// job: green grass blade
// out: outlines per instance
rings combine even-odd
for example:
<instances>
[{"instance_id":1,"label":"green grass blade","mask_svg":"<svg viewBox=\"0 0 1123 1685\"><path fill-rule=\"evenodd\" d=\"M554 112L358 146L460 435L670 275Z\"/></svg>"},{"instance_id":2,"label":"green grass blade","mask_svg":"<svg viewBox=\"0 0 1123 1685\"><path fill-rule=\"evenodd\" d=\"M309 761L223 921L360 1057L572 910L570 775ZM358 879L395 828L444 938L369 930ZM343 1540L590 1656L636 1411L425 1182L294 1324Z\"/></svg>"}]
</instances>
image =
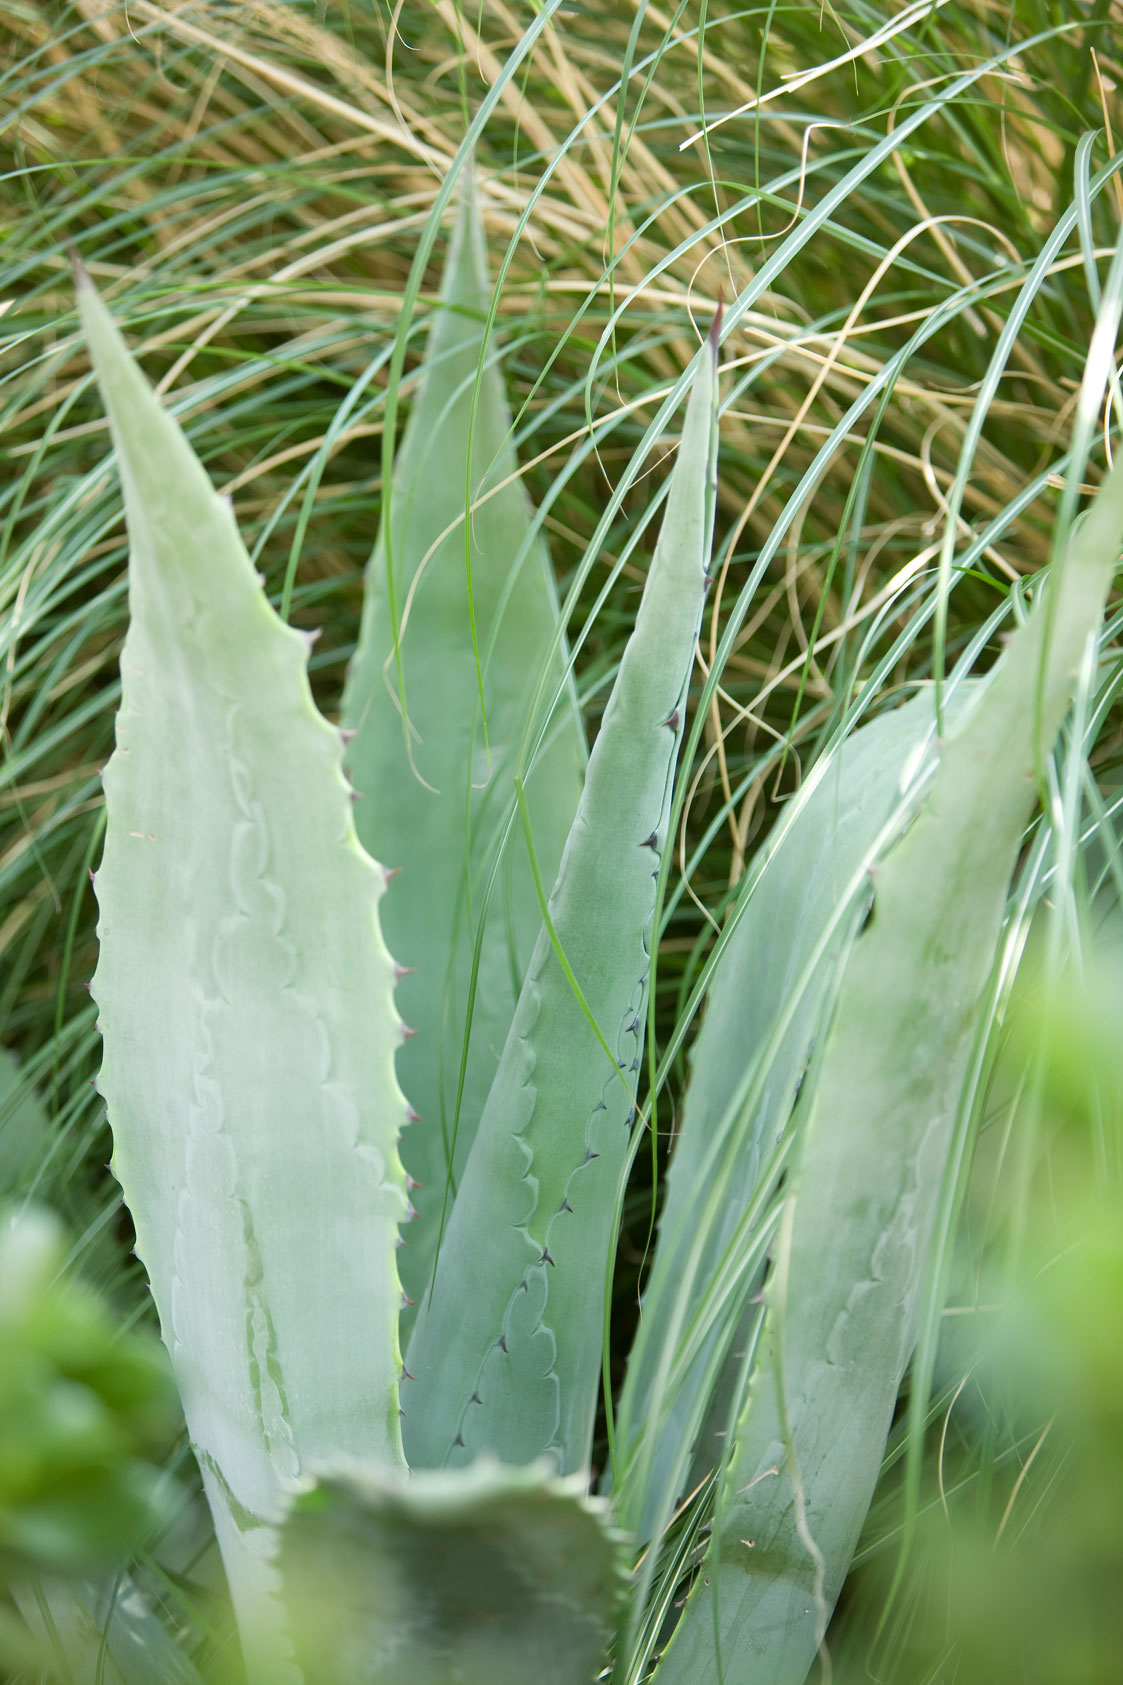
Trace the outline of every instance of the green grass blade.
<instances>
[{"instance_id":1,"label":"green grass blade","mask_svg":"<svg viewBox=\"0 0 1123 1685\"><path fill-rule=\"evenodd\" d=\"M623 1474L617 1500L622 1523L645 1540L664 1522L687 1481L691 1449L707 1405L707 1375L760 1285L759 1268L742 1275L719 1307L706 1311L707 1294L736 1266L730 1255L772 1152L788 1121L846 931L841 927L885 826L892 820L934 721L929 691L862 727L819 764L748 875L710 985L705 1018L692 1052L691 1076L668 1176L658 1244L620 1403L618 1431ZM721 1459L722 1445L712 1441L700 1446L691 1486ZM681 1356L686 1336L695 1348L688 1361Z\"/></svg>"},{"instance_id":2,"label":"green grass blade","mask_svg":"<svg viewBox=\"0 0 1123 1685\"><path fill-rule=\"evenodd\" d=\"M617 1542L597 1501L584 1498L581 1481L551 1478L549 1462L517 1471L483 1460L469 1471L426 1471L405 1482L379 1481L358 1473L327 1476L295 1500L282 1532L281 1567L294 1617L297 1649L309 1678L333 1685L587 1685L602 1665L624 1581Z\"/></svg>"},{"instance_id":3,"label":"green grass blade","mask_svg":"<svg viewBox=\"0 0 1123 1685\"><path fill-rule=\"evenodd\" d=\"M104 1042L100 1082L114 1135L114 1165L133 1219L210 1499L249 1653L263 1645L269 1677L285 1678L264 1562L283 1485L313 1459L344 1452L400 1465L395 1245L407 1202L395 1141L408 1112L393 1069L402 1026L393 1002L394 967L379 934L377 907L385 876L356 842L339 735L315 710L307 683L307 639L277 619L260 588L228 508L132 361L104 306L81 284L80 311L116 443L131 541L130 624L124 648L116 750L105 771L107 838L96 880L101 951L93 986Z\"/></svg>"},{"instance_id":4,"label":"green grass blade","mask_svg":"<svg viewBox=\"0 0 1123 1685\"><path fill-rule=\"evenodd\" d=\"M785 1209L769 1285L762 1348L723 1484L708 1559L657 1673L661 1685L735 1685L766 1677L771 1685L801 1685L819 1648L872 1495L900 1381L913 1345L926 1256L981 997L991 968L1041 758L1049 752L1069 701L1085 645L1097 627L1123 534L1123 468L1108 479L1025 625L1019 629L962 726L948 740L924 808L902 841L878 868L872 923L851 957L805 1118L802 1157Z\"/></svg>"},{"instance_id":5,"label":"green grass blade","mask_svg":"<svg viewBox=\"0 0 1123 1685\"><path fill-rule=\"evenodd\" d=\"M49 1148L53 1132L47 1112L36 1090L22 1071L13 1054L0 1045L0 1198L25 1193L32 1185Z\"/></svg>"},{"instance_id":6,"label":"green grass blade","mask_svg":"<svg viewBox=\"0 0 1123 1685\"><path fill-rule=\"evenodd\" d=\"M705 589L716 460L716 341L701 350L659 540L641 604L589 764L586 783L549 906L550 925L539 938L438 1261L432 1293L419 1309L406 1363L416 1382L404 1392L406 1452L412 1465L438 1468L488 1450L515 1464L552 1451L566 1472L584 1467L589 1457L600 1370L603 1289L612 1241L613 1212L630 1139L646 1009L657 874ZM565 974L570 967L581 997Z\"/></svg>"},{"instance_id":7,"label":"green grass blade","mask_svg":"<svg viewBox=\"0 0 1123 1685\"><path fill-rule=\"evenodd\" d=\"M556 628L557 604L545 544L531 530L529 506L518 470L500 367L490 349L476 381L490 291L482 223L470 185L464 192L414 405L397 458L388 515L392 540L388 555L385 526L368 569L362 633L344 694L343 724L358 733L346 757L353 781L364 797L355 814L360 839L375 857L403 870L383 915L386 940L408 973L401 982L397 1004L416 1035L402 1052L398 1074L420 1116L402 1146L406 1166L418 1185L413 1202L418 1214L399 1264L406 1295L418 1300L428 1285L440 1230L450 1167L459 1179L513 1014L518 988L541 924L534 885L523 854L500 870L497 894L487 916L474 999L470 1000L474 937L494 839L511 804L510 767L522 741L535 680ZM551 738L530 775L528 789L538 858L552 883L580 794L586 749L570 687ZM406 605L400 650L409 717L408 746L393 678L393 601ZM457 1098L466 1020L471 1010L471 1036L457 1121ZM392 598L386 570L392 564L397 584ZM560 663L549 690L556 693L562 672Z\"/></svg>"}]
</instances>

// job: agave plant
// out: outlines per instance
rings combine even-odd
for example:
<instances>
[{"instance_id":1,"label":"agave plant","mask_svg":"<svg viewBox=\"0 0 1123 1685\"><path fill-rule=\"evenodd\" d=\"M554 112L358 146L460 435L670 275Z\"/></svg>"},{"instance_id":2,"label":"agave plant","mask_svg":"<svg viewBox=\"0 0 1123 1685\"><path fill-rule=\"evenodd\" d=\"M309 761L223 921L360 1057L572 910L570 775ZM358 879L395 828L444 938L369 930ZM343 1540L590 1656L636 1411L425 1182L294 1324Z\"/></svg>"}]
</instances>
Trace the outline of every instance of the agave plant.
<instances>
[{"instance_id":1,"label":"agave plant","mask_svg":"<svg viewBox=\"0 0 1123 1685\"><path fill-rule=\"evenodd\" d=\"M1080 526L1062 518L1051 576L985 680L961 671L864 725L855 707L745 877L703 979L707 999L628 1375L610 1416L612 1455L596 1498L589 1487L609 1281L625 1183L654 1118L641 1084L659 926L682 792L676 777L710 561L716 477L720 316L650 431L653 440L689 383L690 399L643 599L587 764L561 617L538 529L517 479L509 415L486 327L489 288L477 213L465 196L377 549L339 730L313 706L306 638L272 610L223 500L132 360L107 311L79 272L79 309L111 425L131 540L130 611L98 893L100 954L95 983L114 1159L170 1352L254 1680L589 1681L610 1662L620 1680L801 1682L814 1662L870 1502L902 1377L931 1297L985 992L1036 783L1097 630L1123 528L1123 472L1115 471ZM670 1522L700 1487L713 1495L708 1538ZM1090 360L1078 424L1088 430L1107 376L1103 348ZM1119 275L1105 291L1118 322Z\"/></svg>"}]
</instances>

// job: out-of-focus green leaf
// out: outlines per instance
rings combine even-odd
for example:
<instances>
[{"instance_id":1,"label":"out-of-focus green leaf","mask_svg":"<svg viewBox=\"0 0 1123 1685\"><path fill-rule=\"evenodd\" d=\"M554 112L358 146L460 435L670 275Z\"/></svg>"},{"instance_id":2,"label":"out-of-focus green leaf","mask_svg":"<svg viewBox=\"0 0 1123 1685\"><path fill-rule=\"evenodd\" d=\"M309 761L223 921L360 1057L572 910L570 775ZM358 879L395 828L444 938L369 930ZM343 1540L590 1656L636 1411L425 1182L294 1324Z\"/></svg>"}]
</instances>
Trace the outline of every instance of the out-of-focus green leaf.
<instances>
[{"instance_id":1,"label":"out-of-focus green leaf","mask_svg":"<svg viewBox=\"0 0 1123 1685\"><path fill-rule=\"evenodd\" d=\"M835 1677L851 1685L875 1675L889 1685L953 1676L958 1685L984 1685L1014 1677L1023 1685L1097 1685L1114 1678L1123 1649L1123 1604L1113 1590L1123 1582L1123 1048L1123 957L1117 913L1106 928L1096 928L1097 908L1080 934L1079 970L1028 954L1006 1013L998 1078L988 1097L988 1113L1005 1098L1000 1144L981 1152L971 1178L960 1236L971 1293L945 1325L943 1358L955 1387L940 1432L940 1454L922 1493L907 1571L908 1602L867 1668L872 1622L855 1618L865 1593L884 1599L899 1563L894 1538L862 1568L845 1633L834 1647ZM1012 1231L1020 1235L1019 1257L1011 1272ZM1064 917L1055 897L1043 923Z\"/></svg>"},{"instance_id":2,"label":"out-of-focus green leaf","mask_svg":"<svg viewBox=\"0 0 1123 1685\"><path fill-rule=\"evenodd\" d=\"M716 466L716 341L701 350L659 540L633 631L590 759L586 783L549 906L549 923L539 938L438 1261L432 1292L419 1307L406 1362L414 1381L403 1390L406 1447L411 1465L434 1468L467 1461L483 1449L516 1464L552 1451L565 1472L583 1468L589 1459L600 1372L603 1298L616 1200L627 1157L644 1032L658 862L666 843L672 784L706 583Z\"/></svg>"},{"instance_id":3,"label":"out-of-focus green leaf","mask_svg":"<svg viewBox=\"0 0 1123 1685\"><path fill-rule=\"evenodd\" d=\"M295 1500L282 1530L281 1569L292 1615L297 1653L308 1677L328 1685L569 1685L589 1685L601 1667L624 1582L616 1539L598 1502L583 1496L583 1481L551 1479L549 1460L517 1471L483 1458L468 1470L422 1472L403 1482L373 1478L358 1470L325 1477Z\"/></svg>"},{"instance_id":4,"label":"out-of-focus green leaf","mask_svg":"<svg viewBox=\"0 0 1123 1685\"><path fill-rule=\"evenodd\" d=\"M167 1516L170 1484L151 1460L166 1452L179 1418L178 1403L166 1359L153 1335L120 1332L107 1308L86 1285L62 1275L67 1247L60 1223L43 1208L0 1208L0 1570L5 1574L38 1572L80 1573L139 1544L145 1533Z\"/></svg>"},{"instance_id":5,"label":"out-of-focus green leaf","mask_svg":"<svg viewBox=\"0 0 1123 1685\"><path fill-rule=\"evenodd\" d=\"M871 926L855 946L813 1085L801 1148L773 1258L761 1350L722 1484L708 1557L657 1673L661 1685L740 1685L763 1677L772 1685L802 1685L819 1648L873 1492L900 1382L914 1343L919 1294L959 1098L975 1033L977 1007L990 972L1041 756L1049 752L1071 696L1082 653L1098 624L1123 534L1123 468L1115 468L1069 542L1065 555L960 726L947 741L927 799L912 827L878 868Z\"/></svg>"},{"instance_id":6,"label":"out-of-focus green leaf","mask_svg":"<svg viewBox=\"0 0 1123 1685\"><path fill-rule=\"evenodd\" d=\"M412 409L396 460L388 513L367 573L362 631L344 695L343 725L356 733L346 760L360 800L355 814L360 839L375 857L402 871L382 913L385 937L396 959L408 969L396 997L404 1019L417 1033L401 1052L397 1073L418 1117L402 1144L403 1160L418 1186L412 1197L416 1213L399 1266L407 1297L417 1301L429 1284L451 1169L461 1176L542 918L532 874L519 836L500 869L483 934L460 1112L456 1123L457 1091L481 903L503 824L515 800L510 773L527 728L530 699L556 629L557 605L548 556L531 527L495 345L483 341L490 289L482 223L468 176ZM586 748L575 701L568 687L527 785L537 856L547 884L553 881L580 793ZM409 724L407 748L394 658L395 612L400 618L400 654ZM487 732L480 716L481 673Z\"/></svg>"},{"instance_id":7,"label":"out-of-focus green leaf","mask_svg":"<svg viewBox=\"0 0 1123 1685\"><path fill-rule=\"evenodd\" d=\"M393 1001L394 965L380 937L377 909L385 875L357 844L339 734L315 711L307 680L307 640L275 616L256 579L227 502L217 495L175 422L154 397L89 284L80 285L81 315L113 431L131 540L130 625L121 659L122 691L114 754L104 773L108 830L97 879L100 955L93 986L105 1047L99 1082L114 1134L114 1168L132 1215L213 1511L248 1655L270 1685L289 1676L268 1556L282 1489L311 1459L349 1453L399 1466L396 1233L407 1203L395 1142L408 1112L393 1069L402 1026Z\"/></svg>"}]
</instances>

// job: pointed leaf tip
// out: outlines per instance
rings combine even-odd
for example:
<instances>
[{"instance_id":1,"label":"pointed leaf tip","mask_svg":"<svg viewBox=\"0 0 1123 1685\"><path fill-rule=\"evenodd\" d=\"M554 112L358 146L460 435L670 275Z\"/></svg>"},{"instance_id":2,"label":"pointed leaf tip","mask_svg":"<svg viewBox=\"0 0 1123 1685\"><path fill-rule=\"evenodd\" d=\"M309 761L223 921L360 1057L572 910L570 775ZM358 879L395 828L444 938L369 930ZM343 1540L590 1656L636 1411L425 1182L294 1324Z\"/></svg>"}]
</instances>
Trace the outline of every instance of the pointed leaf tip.
<instances>
[{"instance_id":1,"label":"pointed leaf tip","mask_svg":"<svg viewBox=\"0 0 1123 1685\"><path fill-rule=\"evenodd\" d=\"M71 267L75 288L80 289L88 288L91 284L88 274L83 265L75 245L68 242L66 248L67 254Z\"/></svg>"},{"instance_id":2,"label":"pointed leaf tip","mask_svg":"<svg viewBox=\"0 0 1123 1685\"><path fill-rule=\"evenodd\" d=\"M710 345L716 359L720 350L721 330L724 312L724 304L722 290L719 285L714 316L711 325L708 336Z\"/></svg>"}]
</instances>

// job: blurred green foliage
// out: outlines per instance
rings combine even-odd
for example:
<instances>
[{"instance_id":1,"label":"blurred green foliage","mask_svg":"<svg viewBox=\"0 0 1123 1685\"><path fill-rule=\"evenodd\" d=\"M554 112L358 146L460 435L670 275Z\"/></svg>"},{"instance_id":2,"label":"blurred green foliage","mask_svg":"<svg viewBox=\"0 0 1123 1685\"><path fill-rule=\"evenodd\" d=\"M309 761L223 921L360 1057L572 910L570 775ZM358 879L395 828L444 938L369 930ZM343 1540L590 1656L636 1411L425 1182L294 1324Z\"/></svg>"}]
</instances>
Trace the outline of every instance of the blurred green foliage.
<instances>
[{"instance_id":1,"label":"blurred green foliage","mask_svg":"<svg viewBox=\"0 0 1123 1685\"><path fill-rule=\"evenodd\" d=\"M171 1478L155 1465L166 1454L179 1420L178 1402L163 1349L151 1333L122 1332L108 1309L89 1287L62 1274L68 1245L60 1222L43 1207L0 1208L0 1576L45 1571L80 1573L133 1547L169 1514Z\"/></svg>"},{"instance_id":2,"label":"blurred green foliage","mask_svg":"<svg viewBox=\"0 0 1123 1685\"><path fill-rule=\"evenodd\" d=\"M992 1685L1106 1685L1119 1677L1123 1650L1123 1075L1123 950L1116 931L1110 944L1098 943L1080 974L1043 963L1026 965L1009 1018L1010 1031L991 1092L998 1098L969 1189L958 1297L973 1273L972 1304L950 1319L942 1367L948 1399L930 1437L934 1447L921 1495L920 1518L899 1586L906 1587L868 1651L870 1627L844 1621L838 1651L842 1679L876 1678L889 1685ZM883 1600L901 1561L893 1549L878 1551L850 1615L858 1615L866 1591ZM989 1242L981 1258L970 1259L970 1235L987 1228Z\"/></svg>"}]
</instances>

